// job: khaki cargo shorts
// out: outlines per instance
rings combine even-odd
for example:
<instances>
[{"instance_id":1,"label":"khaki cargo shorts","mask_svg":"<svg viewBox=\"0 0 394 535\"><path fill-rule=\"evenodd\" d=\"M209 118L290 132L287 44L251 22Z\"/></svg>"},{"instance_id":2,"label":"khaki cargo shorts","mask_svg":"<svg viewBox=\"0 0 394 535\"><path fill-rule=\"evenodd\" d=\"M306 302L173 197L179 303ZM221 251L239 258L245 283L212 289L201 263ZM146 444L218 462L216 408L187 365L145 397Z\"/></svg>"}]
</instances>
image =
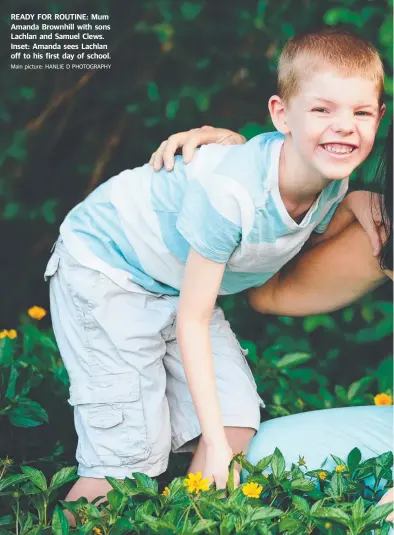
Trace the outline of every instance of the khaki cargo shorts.
<instances>
[{"instance_id":1,"label":"khaki cargo shorts","mask_svg":"<svg viewBox=\"0 0 394 535\"><path fill-rule=\"evenodd\" d=\"M78 440L76 455L79 475L96 478L111 476L117 478L132 477L132 472L143 472L153 478L166 470L170 451L191 451L195 448L201 429L184 373L176 337L176 316L179 297L153 294L136 285L136 292L126 291L100 272L83 266L75 261L59 239L45 271L45 279L50 281L50 299L52 323L59 349L70 379L70 403L74 408L74 417ZM256 392L256 384L245 358L245 352L240 346L220 308L216 307L213 313L210 331L217 386L224 426L249 427L258 430L260 422L260 407L265 405Z\"/></svg>"}]
</instances>

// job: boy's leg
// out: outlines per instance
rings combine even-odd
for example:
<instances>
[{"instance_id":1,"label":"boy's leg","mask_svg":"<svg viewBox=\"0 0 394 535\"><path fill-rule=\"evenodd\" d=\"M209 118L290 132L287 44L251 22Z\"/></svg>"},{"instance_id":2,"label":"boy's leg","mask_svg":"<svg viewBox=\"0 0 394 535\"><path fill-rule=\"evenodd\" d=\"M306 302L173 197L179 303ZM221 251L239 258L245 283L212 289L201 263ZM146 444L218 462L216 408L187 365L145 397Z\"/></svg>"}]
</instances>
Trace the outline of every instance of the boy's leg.
<instances>
[{"instance_id":1,"label":"boy's leg","mask_svg":"<svg viewBox=\"0 0 394 535\"><path fill-rule=\"evenodd\" d=\"M160 332L174 321L173 309L168 303L151 294L127 292L100 273L79 265L60 244L56 249L45 274L50 278L51 317L58 346L70 378L70 403L74 408L74 419L78 438L77 459L79 463L78 472L81 477L66 498L74 500L83 495L90 499L106 494L109 488L105 476L118 478L131 477L133 472L142 472L154 477L166 470L171 443L168 405L165 393L166 377L162 359L167 347Z\"/></svg>"},{"instance_id":2,"label":"boy's leg","mask_svg":"<svg viewBox=\"0 0 394 535\"><path fill-rule=\"evenodd\" d=\"M251 439L258 429L260 421L260 406L265 406L257 393L255 381L245 358L245 352L240 346L220 308L216 307L213 313L210 328L212 353L214 361L215 373L223 424L230 445L235 453L246 452ZM167 373L167 398L170 406L172 435L172 448L174 452L189 451L196 451L189 470L195 472L202 471L204 463L204 445L202 441L198 442L201 433L201 429L184 373L179 349L175 339L175 324L173 338L167 345L167 352L164 358L164 363Z\"/></svg>"}]
</instances>

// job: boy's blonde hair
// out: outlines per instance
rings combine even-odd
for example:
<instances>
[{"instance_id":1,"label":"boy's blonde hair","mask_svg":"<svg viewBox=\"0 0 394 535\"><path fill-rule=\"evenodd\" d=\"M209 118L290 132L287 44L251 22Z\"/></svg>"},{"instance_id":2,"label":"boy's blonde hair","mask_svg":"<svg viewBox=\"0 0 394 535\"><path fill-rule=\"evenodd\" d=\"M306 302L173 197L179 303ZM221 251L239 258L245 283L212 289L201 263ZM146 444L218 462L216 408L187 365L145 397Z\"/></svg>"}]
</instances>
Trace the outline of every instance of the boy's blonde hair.
<instances>
[{"instance_id":1,"label":"boy's blonde hair","mask_svg":"<svg viewBox=\"0 0 394 535\"><path fill-rule=\"evenodd\" d=\"M280 55L278 67L278 87L279 95L286 103L299 92L301 82L317 72L333 68L345 76L358 75L374 81L376 85L380 105L382 101L384 89L384 68L377 49L369 42L345 30L329 27L319 31L305 33L291 38L285 45Z\"/></svg>"}]
</instances>

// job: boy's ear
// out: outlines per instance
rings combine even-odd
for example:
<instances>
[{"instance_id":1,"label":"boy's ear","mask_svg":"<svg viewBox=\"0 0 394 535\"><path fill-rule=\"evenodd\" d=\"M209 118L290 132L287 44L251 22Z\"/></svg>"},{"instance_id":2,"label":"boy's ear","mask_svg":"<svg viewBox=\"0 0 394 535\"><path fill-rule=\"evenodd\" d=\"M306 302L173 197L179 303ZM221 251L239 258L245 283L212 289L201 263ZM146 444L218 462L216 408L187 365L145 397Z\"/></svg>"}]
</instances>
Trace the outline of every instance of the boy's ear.
<instances>
[{"instance_id":1,"label":"boy's ear","mask_svg":"<svg viewBox=\"0 0 394 535\"><path fill-rule=\"evenodd\" d=\"M271 117L273 123L276 129L283 134L286 134L290 132L290 130L287 124L286 111L285 105L281 98L277 95L273 95L268 102L268 107Z\"/></svg>"},{"instance_id":2,"label":"boy's ear","mask_svg":"<svg viewBox=\"0 0 394 535\"><path fill-rule=\"evenodd\" d=\"M381 108L380 107L378 122L379 120L379 124L384 115L386 111L386 109L387 109L385 104L382 104Z\"/></svg>"}]
</instances>

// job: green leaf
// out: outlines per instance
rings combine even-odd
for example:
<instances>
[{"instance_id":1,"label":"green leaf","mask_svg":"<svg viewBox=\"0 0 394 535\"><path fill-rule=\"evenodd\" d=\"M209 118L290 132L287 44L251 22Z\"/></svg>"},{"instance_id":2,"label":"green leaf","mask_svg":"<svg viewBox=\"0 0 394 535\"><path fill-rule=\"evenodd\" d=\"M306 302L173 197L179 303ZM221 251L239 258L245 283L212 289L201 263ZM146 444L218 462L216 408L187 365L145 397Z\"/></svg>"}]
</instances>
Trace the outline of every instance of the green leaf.
<instances>
[{"instance_id":1,"label":"green leaf","mask_svg":"<svg viewBox=\"0 0 394 535\"><path fill-rule=\"evenodd\" d=\"M50 490L54 490L71 481L80 477L76 473L77 467L65 467L53 475L49 486Z\"/></svg>"},{"instance_id":2,"label":"green leaf","mask_svg":"<svg viewBox=\"0 0 394 535\"><path fill-rule=\"evenodd\" d=\"M8 220L14 219L19 213L21 207L20 203L14 202L10 202L5 205L5 206L3 210L3 219Z\"/></svg>"},{"instance_id":3,"label":"green leaf","mask_svg":"<svg viewBox=\"0 0 394 535\"><path fill-rule=\"evenodd\" d=\"M151 102L156 102L160 99L159 93L159 89L155 81L149 81L147 85L147 89L148 97Z\"/></svg>"},{"instance_id":4,"label":"green leaf","mask_svg":"<svg viewBox=\"0 0 394 535\"><path fill-rule=\"evenodd\" d=\"M270 455L265 457L264 457L258 462L255 468L255 470L261 472L266 468L268 467L272 460L273 454Z\"/></svg>"},{"instance_id":5,"label":"green leaf","mask_svg":"<svg viewBox=\"0 0 394 535\"><path fill-rule=\"evenodd\" d=\"M1 517L0 518L0 526L13 526L14 524L14 517L11 515L5 515Z\"/></svg>"},{"instance_id":6,"label":"green leaf","mask_svg":"<svg viewBox=\"0 0 394 535\"><path fill-rule=\"evenodd\" d=\"M376 376L378 380L378 392L384 392L392 388L393 384L394 368L394 361L392 357L389 357L381 362L378 367L376 371Z\"/></svg>"},{"instance_id":7,"label":"green leaf","mask_svg":"<svg viewBox=\"0 0 394 535\"><path fill-rule=\"evenodd\" d=\"M374 506L368 512L367 519L368 525L378 523L385 519L394 509L394 505L392 502L386 504Z\"/></svg>"},{"instance_id":8,"label":"green leaf","mask_svg":"<svg viewBox=\"0 0 394 535\"><path fill-rule=\"evenodd\" d=\"M11 367L10 375L5 396L6 398L11 400L13 399L15 395L16 385L17 380L19 376L19 372L15 366Z\"/></svg>"},{"instance_id":9,"label":"green leaf","mask_svg":"<svg viewBox=\"0 0 394 535\"><path fill-rule=\"evenodd\" d=\"M330 494L334 496L342 496L344 492L345 487L343 477L340 473L334 473L330 482L329 490L330 488L331 492Z\"/></svg>"},{"instance_id":10,"label":"green leaf","mask_svg":"<svg viewBox=\"0 0 394 535\"><path fill-rule=\"evenodd\" d=\"M306 332L312 332L321 327L325 328L329 330L333 330L336 328L336 324L334 320L331 316L325 315L317 315L311 316L306 318L303 322L303 327Z\"/></svg>"},{"instance_id":11,"label":"green leaf","mask_svg":"<svg viewBox=\"0 0 394 535\"><path fill-rule=\"evenodd\" d=\"M314 483L312 481L305 479L296 479L292 481L291 480L290 488L293 490L298 490L306 492L313 490L315 487Z\"/></svg>"},{"instance_id":12,"label":"green leaf","mask_svg":"<svg viewBox=\"0 0 394 535\"><path fill-rule=\"evenodd\" d=\"M33 518L30 512L28 512L25 523L24 524L20 533L22 534L20 535L25 535L31 529L33 525Z\"/></svg>"},{"instance_id":13,"label":"green leaf","mask_svg":"<svg viewBox=\"0 0 394 535\"><path fill-rule=\"evenodd\" d=\"M338 508L330 507L322 507L313 513L314 518L321 518L331 520L339 523L348 527L351 519L344 511Z\"/></svg>"},{"instance_id":14,"label":"green leaf","mask_svg":"<svg viewBox=\"0 0 394 535\"><path fill-rule=\"evenodd\" d=\"M290 517L285 517L287 518L281 518L279 525L280 534L281 533L290 533L304 525L303 524L302 521L298 519ZM306 528L306 526L303 527Z\"/></svg>"},{"instance_id":15,"label":"green leaf","mask_svg":"<svg viewBox=\"0 0 394 535\"><path fill-rule=\"evenodd\" d=\"M33 484L41 490L43 491L47 490L47 484L46 479L43 473L35 468L28 466L21 466L21 469L24 474L28 477Z\"/></svg>"},{"instance_id":16,"label":"green leaf","mask_svg":"<svg viewBox=\"0 0 394 535\"><path fill-rule=\"evenodd\" d=\"M114 489L113 489L107 493L107 496L108 502L112 510L118 512L122 505L126 503L127 498L125 498L125 495L121 493Z\"/></svg>"},{"instance_id":17,"label":"green leaf","mask_svg":"<svg viewBox=\"0 0 394 535\"><path fill-rule=\"evenodd\" d=\"M282 516L285 513L281 510L273 507L263 506L253 511L251 518L252 521L260 521Z\"/></svg>"},{"instance_id":18,"label":"green leaf","mask_svg":"<svg viewBox=\"0 0 394 535\"><path fill-rule=\"evenodd\" d=\"M193 527L191 533L196 534L202 533L206 534L210 532L211 528L212 528L218 524L214 520L208 519L201 519L203 520L199 520Z\"/></svg>"},{"instance_id":19,"label":"green leaf","mask_svg":"<svg viewBox=\"0 0 394 535\"><path fill-rule=\"evenodd\" d=\"M380 43L388 47L392 47L393 43L393 20L391 15L389 16L388 16L380 27L379 36Z\"/></svg>"},{"instance_id":20,"label":"green leaf","mask_svg":"<svg viewBox=\"0 0 394 535\"><path fill-rule=\"evenodd\" d=\"M34 427L48 422L48 415L44 408L38 403L30 400L25 401L19 401L17 405L12 408L7 414L11 424L17 427Z\"/></svg>"},{"instance_id":21,"label":"green leaf","mask_svg":"<svg viewBox=\"0 0 394 535\"><path fill-rule=\"evenodd\" d=\"M55 535L68 535L69 531L69 524L67 519L62 509L59 505L56 505L53 515L52 520L52 533Z\"/></svg>"},{"instance_id":22,"label":"green leaf","mask_svg":"<svg viewBox=\"0 0 394 535\"><path fill-rule=\"evenodd\" d=\"M300 496L296 495L292 495L292 501L294 506L308 516L310 512L310 507L307 500L304 498Z\"/></svg>"},{"instance_id":23,"label":"green leaf","mask_svg":"<svg viewBox=\"0 0 394 535\"><path fill-rule=\"evenodd\" d=\"M151 494L156 495L158 492L158 485L157 481L154 480L145 474L136 472L133 475L133 476L137 484L137 488L142 489L149 492Z\"/></svg>"},{"instance_id":24,"label":"green leaf","mask_svg":"<svg viewBox=\"0 0 394 535\"><path fill-rule=\"evenodd\" d=\"M234 482L235 470L234 466L235 464L235 459L232 459L229 466L229 476L227 482L227 489L230 494L235 490L235 480Z\"/></svg>"},{"instance_id":25,"label":"green leaf","mask_svg":"<svg viewBox=\"0 0 394 535\"><path fill-rule=\"evenodd\" d=\"M348 391L348 397L349 401L350 401L361 394L365 392L370 385L374 380L374 379L373 375L369 377L364 377L357 381L352 383L349 388Z\"/></svg>"},{"instance_id":26,"label":"green leaf","mask_svg":"<svg viewBox=\"0 0 394 535\"><path fill-rule=\"evenodd\" d=\"M196 18L202 9L202 4L198 2L184 1L181 5L181 11L182 15L185 20L190 21Z\"/></svg>"},{"instance_id":27,"label":"green leaf","mask_svg":"<svg viewBox=\"0 0 394 535\"><path fill-rule=\"evenodd\" d=\"M349 454L347 460L347 465L350 473L351 473L359 466L362 457L361 452L356 446Z\"/></svg>"},{"instance_id":28,"label":"green leaf","mask_svg":"<svg viewBox=\"0 0 394 535\"><path fill-rule=\"evenodd\" d=\"M354 520L361 520L364 516L365 506L363 498L360 496L352 506L352 516Z\"/></svg>"},{"instance_id":29,"label":"green leaf","mask_svg":"<svg viewBox=\"0 0 394 535\"><path fill-rule=\"evenodd\" d=\"M236 520L236 516L234 514L230 513L225 516L222 520L220 524L220 535L229 535L233 532L235 525Z\"/></svg>"},{"instance_id":30,"label":"green leaf","mask_svg":"<svg viewBox=\"0 0 394 535\"><path fill-rule=\"evenodd\" d=\"M280 359L276 366L281 369L286 369L295 367L311 359L312 355L305 353L291 353L286 355Z\"/></svg>"},{"instance_id":31,"label":"green leaf","mask_svg":"<svg viewBox=\"0 0 394 535\"><path fill-rule=\"evenodd\" d=\"M25 475L19 474L15 474L8 476L0 480L0 491L3 491L7 488L13 485L18 484L27 480L29 478Z\"/></svg>"},{"instance_id":32,"label":"green leaf","mask_svg":"<svg viewBox=\"0 0 394 535\"><path fill-rule=\"evenodd\" d=\"M272 458L271 467L273 475L276 480L280 480L285 471L285 467L286 465L285 460L282 454L278 448L276 448Z\"/></svg>"},{"instance_id":33,"label":"green leaf","mask_svg":"<svg viewBox=\"0 0 394 535\"><path fill-rule=\"evenodd\" d=\"M128 494L128 488L123 481L120 480L109 476L106 476L105 480L106 479L114 489L121 493L121 494L126 495Z\"/></svg>"},{"instance_id":34,"label":"green leaf","mask_svg":"<svg viewBox=\"0 0 394 535\"><path fill-rule=\"evenodd\" d=\"M174 119L178 111L179 107L179 101L177 100L172 100L167 103L167 104L165 112L166 117L170 120Z\"/></svg>"},{"instance_id":35,"label":"green leaf","mask_svg":"<svg viewBox=\"0 0 394 535\"><path fill-rule=\"evenodd\" d=\"M110 533L112 534L110 535L122 535L125 533L130 532L130 533L134 531L133 526L133 524L130 519L126 518L118 518L116 522L112 525Z\"/></svg>"}]
</instances>

